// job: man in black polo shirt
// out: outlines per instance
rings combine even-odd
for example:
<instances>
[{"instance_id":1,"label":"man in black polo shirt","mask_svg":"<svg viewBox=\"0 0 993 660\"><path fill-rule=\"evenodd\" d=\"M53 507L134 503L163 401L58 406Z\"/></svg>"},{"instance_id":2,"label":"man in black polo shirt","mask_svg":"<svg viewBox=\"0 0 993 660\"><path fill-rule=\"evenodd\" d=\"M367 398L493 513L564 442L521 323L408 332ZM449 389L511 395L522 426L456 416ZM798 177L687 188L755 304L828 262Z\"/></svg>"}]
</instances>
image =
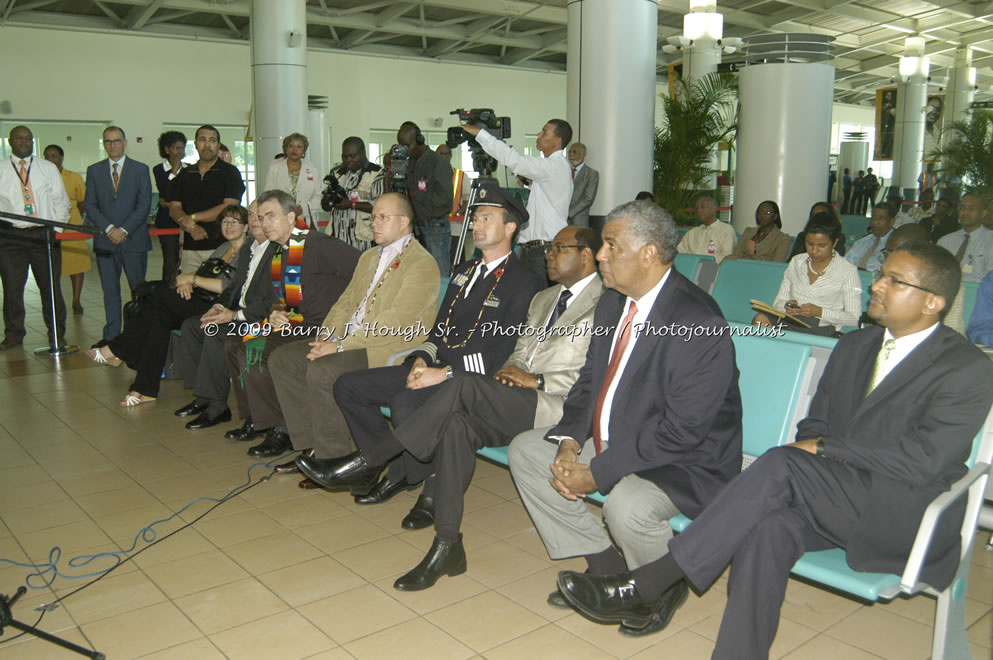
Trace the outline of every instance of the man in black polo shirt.
<instances>
[{"instance_id":1,"label":"man in black polo shirt","mask_svg":"<svg viewBox=\"0 0 993 660\"><path fill-rule=\"evenodd\" d=\"M415 232L427 250L437 261L441 275L446 278L451 271L450 252L450 225L448 216L452 206L453 194L452 178L453 172L450 163L426 146L424 137L415 123L408 121L402 124L397 135L397 143L409 147L409 159L406 170L407 192L415 213Z\"/></svg>"},{"instance_id":2,"label":"man in black polo shirt","mask_svg":"<svg viewBox=\"0 0 993 660\"><path fill-rule=\"evenodd\" d=\"M245 188L240 172L237 168L219 158L220 133L214 126L204 125L196 130L195 145L200 158L196 166L184 169L174 182L173 197L169 207L170 215L184 231L181 273L193 273L224 240L220 231L219 214L227 205L240 204Z\"/></svg>"}]
</instances>

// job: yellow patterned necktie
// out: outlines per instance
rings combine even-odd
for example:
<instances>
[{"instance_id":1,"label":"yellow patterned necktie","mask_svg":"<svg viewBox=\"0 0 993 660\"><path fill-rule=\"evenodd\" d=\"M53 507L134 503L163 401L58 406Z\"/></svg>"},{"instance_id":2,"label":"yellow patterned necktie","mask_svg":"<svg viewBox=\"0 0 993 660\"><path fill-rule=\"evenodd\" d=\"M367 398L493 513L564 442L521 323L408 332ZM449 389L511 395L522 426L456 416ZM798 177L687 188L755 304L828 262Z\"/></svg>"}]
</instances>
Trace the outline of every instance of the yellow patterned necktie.
<instances>
[{"instance_id":1,"label":"yellow patterned necktie","mask_svg":"<svg viewBox=\"0 0 993 660\"><path fill-rule=\"evenodd\" d=\"M882 379L882 368L889 358L895 346L895 339L889 339L884 342L875 362L872 380L868 389L866 396L872 393Z\"/></svg>"}]
</instances>

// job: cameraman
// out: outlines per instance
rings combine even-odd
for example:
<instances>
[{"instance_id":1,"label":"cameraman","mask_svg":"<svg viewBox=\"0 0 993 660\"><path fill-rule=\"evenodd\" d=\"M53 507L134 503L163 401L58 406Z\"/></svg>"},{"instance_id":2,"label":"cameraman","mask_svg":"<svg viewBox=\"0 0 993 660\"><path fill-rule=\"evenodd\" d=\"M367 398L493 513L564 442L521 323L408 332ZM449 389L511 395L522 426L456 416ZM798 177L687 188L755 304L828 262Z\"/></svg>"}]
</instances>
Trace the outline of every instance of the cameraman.
<instances>
[{"instance_id":1,"label":"cameraman","mask_svg":"<svg viewBox=\"0 0 993 660\"><path fill-rule=\"evenodd\" d=\"M324 233L335 237L362 252L368 249L374 244L370 216L373 204L385 191L385 169L367 160L364 142L358 136L345 138L342 144L342 164L332 169L325 179L327 186L322 195L322 207L333 215Z\"/></svg>"},{"instance_id":2,"label":"cameraman","mask_svg":"<svg viewBox=\"0 0 993 660\"><path fill-rule=\"evenodd\" d=\"M564 150L572 138L572 129L568 122L558 119L550 119L543 127L536 140L537 149L543 154L544 158L524 156L477 126L466 124L462 128L476 139L485 152L520 176L532 179L531 192L526 206L531 220L519 235L522 262L547 280L545 255L551 241L558 231L567 226L568 212L573 190L571 167Z\"/></svg>"},{"instance_id":3,"label":"cameraman","mask_svg":"<svg viewBox=\"0 0 993 660\"><path fill-rule=\"evenodd\" d=\"M437 261L441 275L447 277L451 271L450 250L450 227L449 214L451 210L453 193L452 179L453 171L450 163L429 148L418 126L408 120L402 124L396 137L399 145L408 147L409 159L406 171L407 193L413 207L415 230L422 240L426 249Z\"/></svg>"}]
</instances>

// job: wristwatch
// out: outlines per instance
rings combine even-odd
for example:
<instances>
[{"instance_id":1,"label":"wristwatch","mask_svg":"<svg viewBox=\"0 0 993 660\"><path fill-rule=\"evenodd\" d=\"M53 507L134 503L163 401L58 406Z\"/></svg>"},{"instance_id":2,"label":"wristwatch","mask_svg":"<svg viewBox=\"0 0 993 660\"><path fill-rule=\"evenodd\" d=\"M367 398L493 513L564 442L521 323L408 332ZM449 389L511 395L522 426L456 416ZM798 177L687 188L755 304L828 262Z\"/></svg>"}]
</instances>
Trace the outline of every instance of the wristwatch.
<instances>
[{"instance_id":1,"label":"wristwatch","mask_svg":"<svg viewBox=\"0 0 993 660\"><path fill-rule=\"evenodd\" d=\"M815 445L815 454L818 456L822 456L825 454L824 441L824 437L817 437Z\"/></svg>"},{"instance_id":2,"label":"wristwatch","mask_svg":"<svg viewBox=\"0 0 993 660\"><path fill-rule=\"evenodd\" d=\"M545 389L545 379L543 374L536 374L537 385L537 389L544 391Z\"/></svg>"},{"instance_id":3,"label":"wristwatch","mask_svg":"<svg viewBox=\"0 0 993 660\"><path fill-rule=\"evenodd\" d=\"M450 364L444 367L445 373L445 380L450 380L454 378L454 373L453 368Z\"/></svg>"}]
</instances>

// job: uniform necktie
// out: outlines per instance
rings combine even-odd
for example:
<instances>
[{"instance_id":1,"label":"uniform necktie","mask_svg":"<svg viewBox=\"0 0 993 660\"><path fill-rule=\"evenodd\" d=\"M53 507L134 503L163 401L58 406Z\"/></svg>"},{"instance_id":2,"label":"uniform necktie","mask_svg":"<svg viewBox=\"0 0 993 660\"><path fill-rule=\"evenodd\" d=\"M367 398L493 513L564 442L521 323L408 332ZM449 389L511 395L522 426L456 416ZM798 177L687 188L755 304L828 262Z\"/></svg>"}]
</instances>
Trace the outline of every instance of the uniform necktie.
<instances>
[{"instance_id":1,"label":"uniform necktie","mask_svg":"<svg viewBox=\"0 0 993 660\"><path fill-rule=\"evenodd\" d=\"M577 167L573 167L572 170L572 179L574 180L576 176L577 171Z\"/></svg>"},{"instance_id":2,"label":"uniform necktie","mask_svg":"<svg viewBox=\"0 0 993 660\"><path fill-rule=\"evenodd\" d=\"M869 260L875 252L878 247L881 239L877 235L871 246L862 257L857 265L859 269L865 270Z\"/></svg>"},{"instance_id":3,"label":"uniform necktie","mask_svg":"<svg viewBox=\"0 0 993 660\"><path fill-rule=\"evenodd\" d=\"M888 360L895 346L895 339L889 339L884 342L875 362L872 380L868 389L866 396L872 393L882 379L883 368Z\"/></svg>"},{"instance_id":4,"label":"uniform necktie","mask_svg":"<svg viewBox=\"0 0 993 660\"><path fill-rule=\"evenodd\" d=\"M627 315L622 322L619 336L614 348L601 388L596 401L593 422L593 439L597 456L602 452L601 417L606 398L630 339L633 319L637 312L636 303L632 301Z\"/></svg>"},{"instance_id":5,"label":"uniform necktie","mask_svg":"<svg viewBox=\"0 0 993 660\"><path fill-rule=\"evenodd\" d=\"M546 328L551 328L559 318L566 310L568 301L572 297L572 292L567 289L563 289L557 304L553 310L546 326Z\"/></svg>"},{"instance_id":6,"label":"uniform necktie","mask_svg":"<svg viewBox=\"0 0 993 660\"><path fill-rule=\"evenodd\" d=\"M464 297L468 297L470 290L483 280L487 274L487 268L485 263L480 263L477 270L478 274L471 282L465 291Z\"/></svg>"},{"instance_id":7,"label":"uniform necktie","mask_svg":"<svg viewBox=\"0 0 993 660\"><path fill-rule=\"evenodd\" d=\"M26 160L19 160L20 170L19 177L21 181L24 200L25 211L24 215L38 218L37 207L34 200L32 188L29 177L29 170L26 166ZM28 214L28 207L30 207L31 212Z\"/></svg>"},{"instance_id":8,"label":"uniform necktie","mask_svg":"<svg viewBox=\"0 0 993 660\"><path fill-rule=\"evenodd\" d=\"M118 170L119 164L115 162L112 165L112 177L114 186L115 196L117 194L119 186L119 175Z\"/></svg>"},{"instance_id":9,"label":"uniform necktie","mask_svg":"<svg viewBox=\"0 0 993 660\"><path fill-rule=\"evenodd\" d=\"M966 254L970 236L967 232L956 254L956 260L960 263Z\"/></svg>"}]
</instances>

